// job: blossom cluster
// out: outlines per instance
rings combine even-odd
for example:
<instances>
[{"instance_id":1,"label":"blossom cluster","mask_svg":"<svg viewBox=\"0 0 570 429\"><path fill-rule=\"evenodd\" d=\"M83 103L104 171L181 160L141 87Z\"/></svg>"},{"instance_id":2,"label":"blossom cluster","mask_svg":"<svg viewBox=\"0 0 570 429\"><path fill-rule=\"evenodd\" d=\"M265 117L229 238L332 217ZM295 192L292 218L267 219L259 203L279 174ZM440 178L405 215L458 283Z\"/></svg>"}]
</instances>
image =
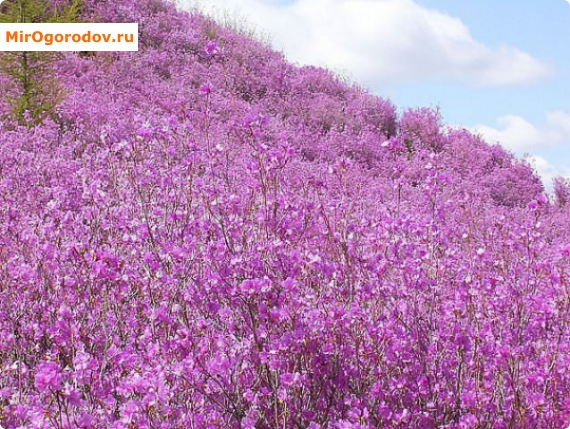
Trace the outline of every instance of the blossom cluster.
<instances>
[{"instance_id":1,"label":"blossom cluster","mask_svg":"<svg viewBox=\"0 0 570 429\"><path fill-rule=\"evenodd\" d=\"M437 111L414 108L401 113L388 101L339 80L323 69L289 65L282 56L197 14L184 13L162 0L124 1L119 4L86 0L83 13L107 22L140 22L140 52L68 54L56 64L68 94L59 107L58 118L30 128L3 123L0 134L0 425L7 429L29 428L372 429L563 428L570 422L570 273L569 184L558 179L552 201L529 166L498 146L491 146L467 131L445 128Z\"/></svg>"}]
</instances>

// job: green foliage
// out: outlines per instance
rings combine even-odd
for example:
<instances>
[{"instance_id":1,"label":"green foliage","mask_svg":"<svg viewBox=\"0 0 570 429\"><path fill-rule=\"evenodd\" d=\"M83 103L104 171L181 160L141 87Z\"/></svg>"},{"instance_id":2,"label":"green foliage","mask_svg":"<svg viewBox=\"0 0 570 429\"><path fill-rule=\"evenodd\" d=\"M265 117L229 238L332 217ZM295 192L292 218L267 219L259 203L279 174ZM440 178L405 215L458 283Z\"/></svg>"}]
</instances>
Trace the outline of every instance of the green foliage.
<instances>
[{"instance_id":1,"label":"green foliage","mask_svg":"<svg viewBox=\"0 0 570 429\"><path fill-rule=\"evenodd\" d=\"M40 123L48 117L55 118L57 105L65 98L65 91L56 76L54 64L62 55L58 52L1 52L0 57L0 71L10 78L11 85L3 94L4 99L10 107L10 117L22 124L32 126ZM10 0L3 3L0 12L0 23L36 23L41 22L52 23L79 22L78 18L82 5L80 0L72 0L64 6L54 6L45 0Z\"/></svg>"},{"instance_id":2,"label":"green foliage","mask_svg":"<svg viewBox=\"0 0 570 429\"><path fill-rule=\"evenodd\" d=\"M4 97L11 108L11 114L20 124L34 125L40 123L47 117L54 116L57 105L63 100L64 92L62 87L56 78L52 75L53 70L52 63L58 58L55 52L5 52L0 59L0 68L11 80L15 84L11 91L6 91Z\"/></svg>"}]
</instances>

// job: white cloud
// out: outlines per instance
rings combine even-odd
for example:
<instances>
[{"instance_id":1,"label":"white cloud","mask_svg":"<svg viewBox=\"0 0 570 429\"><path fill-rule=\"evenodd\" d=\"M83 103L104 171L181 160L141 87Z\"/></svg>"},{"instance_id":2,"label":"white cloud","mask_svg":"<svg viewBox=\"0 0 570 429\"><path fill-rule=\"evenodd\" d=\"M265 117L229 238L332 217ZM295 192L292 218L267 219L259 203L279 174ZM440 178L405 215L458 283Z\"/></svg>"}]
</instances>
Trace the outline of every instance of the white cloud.
<instances>
[{"instance_id":1,"label":"white cloud","mask_svg":"<svg viewBox=\"0 0 570 429\"><path fill-rule=\"evenodd\" d=\"M502 116L497 119L497 127L492 127L485 125L478 125L469 128L473 131L482 135L488 142L493 143L497 142L506 148L515 152L519 152L528 149L537 149L561 145L565 142L570 141L570 115L562 111L555 111L546 113L546 120L544 124L540 125L536 125L519 116L513 115L508 115Z\"/></svg>"},{"instance_id":2,"label":"white cloud","mask_svg":"<svg viewBox=\"0 0 570 429\"><path fill-rule=\"evenodd\" d=\"M545 158L537 155L532 155L525 158L534 169L538 175L540 177L545 188L549 192L553 192L553 179L557 177L561 177L570 178L570 169L561 167L557 167L548 162Z\"/></svg>"},{"instance_id":3,"label":"white cloud","mask_svg":"<svg viewBox=\"0 0 570 429\"><path fill-rule=\"evenodd\" d=\"M532 151L532 155L526 155L525 159L531 164L542 181L547 191L552 192L552 180L556 177L563 177L570 178L570 166L566 162L570 157L570 114L562 111L551 111L546 114L544 123L539 125L534 124L519 116L513 115L500 116L497 120L497 127L492 127L485 125L480 125L469 127L470 131L480 135L489 143L498 143L520 156L524 155L526 151ZM556 151L556 155L545 156L554 150Z\"/></svg>"},{"instance_id":4,"label":"white cloud","mask_svg":"<svg viewBox=\"0 0 570 429\"><path fill-rule=\"evenodd\" d=\"M325 66L334 70L348 72L363 83L375 85L429 78L454 79L481 85L502 85L531 83L550 75L547 67L527 53L510 46L489 47L475 40L461 20L435 10L424 7L411 0L299 0L293 1L261 0L178 0L183 4L199 4L202 9L215 15L224 10L233 16L244 18L253 26L270 35L275 47L283 50L288 58L299 63Z\"/></svg>"}]
</instances>

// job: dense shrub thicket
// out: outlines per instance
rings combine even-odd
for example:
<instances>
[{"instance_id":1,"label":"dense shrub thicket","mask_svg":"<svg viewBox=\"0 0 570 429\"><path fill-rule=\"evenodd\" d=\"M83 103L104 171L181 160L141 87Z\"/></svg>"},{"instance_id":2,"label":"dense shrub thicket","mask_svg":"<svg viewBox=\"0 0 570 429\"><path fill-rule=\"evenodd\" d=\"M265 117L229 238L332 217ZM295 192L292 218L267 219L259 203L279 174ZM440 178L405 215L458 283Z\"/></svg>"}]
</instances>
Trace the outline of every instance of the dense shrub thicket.
<instances>
[{"instance_id":1,"label":"dense shrub thicket","mask_svg":"<svg viewBox=\"0 0 570 429\"><path fill-rule=\"evenodd\" d=\"M82 8L85 20L139 22L140 51L129 53L66 54L56 65L67 95L53 118L30 127L4 121L0 133L0 425L6 428L239 428L243 429L562 428L570 424L570 231L568 227L569 183L557 179L552 202L528 165L466 131L446 129L436 110L414 109L401 113L388 101L340 81L323 69L288 65L280 55L197 14L182 13L161 0L111 2L86 0Z\"/></svg>"}]
</instances>

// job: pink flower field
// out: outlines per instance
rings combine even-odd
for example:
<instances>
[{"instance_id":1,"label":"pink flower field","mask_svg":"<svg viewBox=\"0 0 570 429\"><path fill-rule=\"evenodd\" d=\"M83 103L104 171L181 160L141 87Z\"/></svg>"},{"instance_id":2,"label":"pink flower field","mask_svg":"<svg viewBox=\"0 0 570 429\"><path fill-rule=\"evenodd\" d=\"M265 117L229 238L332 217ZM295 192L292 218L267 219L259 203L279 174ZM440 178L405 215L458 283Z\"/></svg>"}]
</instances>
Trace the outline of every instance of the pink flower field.
<instances>
[{"instance_id":1,"label":"pink flower field","mask_svg":"<svg viewBox=\"0 0 570 429\"><path fill-rule=\"evenodd\" d=\"M447 127L436 110L426 108L401 111L389 102L318 68L293 66L265 45L222 27L198 13L181 12L164 0L84 0L80 12L85 21L139 23L139 52L62 53L54 63L54 77L65 91L52 113L36 123L12 119L8 100L0 105L0 274L0 426L6 429L135 429L437 429L565 429L570 421L570 184L559 178L549 196L528 163L466 131ZM0 90L18 94L8 75L0 76Z\"/></svg>"}]
</instances>

